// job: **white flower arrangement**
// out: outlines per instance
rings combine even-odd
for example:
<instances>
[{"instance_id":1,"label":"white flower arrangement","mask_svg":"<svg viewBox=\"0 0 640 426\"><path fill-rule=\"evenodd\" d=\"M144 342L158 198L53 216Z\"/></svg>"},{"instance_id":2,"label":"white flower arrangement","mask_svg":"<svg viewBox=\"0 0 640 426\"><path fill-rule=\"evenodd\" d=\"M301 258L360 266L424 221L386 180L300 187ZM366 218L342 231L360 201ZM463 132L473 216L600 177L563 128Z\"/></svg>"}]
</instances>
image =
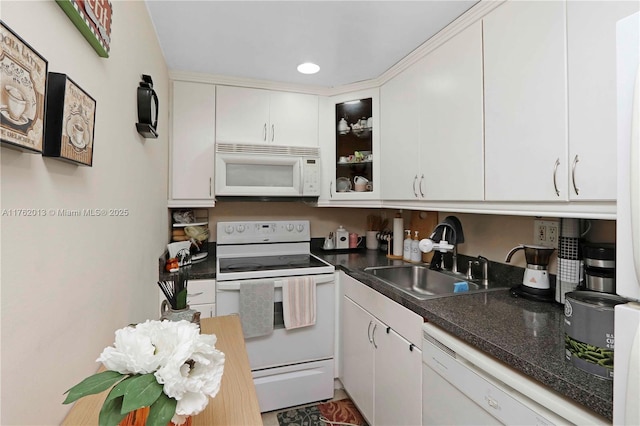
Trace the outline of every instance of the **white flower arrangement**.
<instances>
[{"instance_id":1,"label":"white flower arrangement","mask_svg":"<svg viewBox=\"0 0 640 426\"><path fill-rule=\"evenodd\" d=\"M150 321L116 330L114 345L104 349L97 361L101 361L107 370L89 377L70 389L64 404L71 403L82 397L102 392L112 387L102 406L99 416L99 426L116 425L131 411L144 407L150 406L147 424L166 426L170 420L176 424L183 424L187 417L202 412L211 398L215 397L219 390L224 367L225 355L215 348L216 335L201 334L198 325L185 321Z\"/></svg>"}]
</instances>

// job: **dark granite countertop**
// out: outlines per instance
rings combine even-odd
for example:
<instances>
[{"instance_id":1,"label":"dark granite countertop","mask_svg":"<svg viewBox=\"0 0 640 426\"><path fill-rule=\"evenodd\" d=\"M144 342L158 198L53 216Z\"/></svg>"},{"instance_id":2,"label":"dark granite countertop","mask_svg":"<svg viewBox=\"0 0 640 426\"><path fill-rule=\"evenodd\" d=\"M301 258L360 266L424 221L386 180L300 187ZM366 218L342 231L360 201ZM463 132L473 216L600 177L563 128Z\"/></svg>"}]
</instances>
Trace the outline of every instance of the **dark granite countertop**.
<instances>
[{"instance_id":1,"label":"dark granite countertop","mask_svg":"<svg viewBox=\"0 0 640 426\"><path fill-rule=\"evenodd\" d=\"M323 251L317 241L312 243L312 253L343 270L354 278L416 313L434 324L566 397L608 419L612 420L613 398L613 381L604 380L578 369L564 359L564 317L563 308L561 304L537 302L511 297L507 289L471 294L451 296L421 301L411 297L364 272L365 267L375 266L402 265L404 261L388 259L383 252L362 249L342 251ZM190 279L215 279L216 268L215 255L215 243L208 243L209 254L205 259L191 264ZM519 284L518 277L522 276L521 269L495 264L498 268L490 268L490 280L503 280L510 286ZM164 271L164 258L159 260L159 280L166 279L171 275Z\"/></svg>"},{"instance_id":2,"label":"dark granite countertop","mask_svg":"<svg viewBox=\"0 0 640 426\"><path fill-rule=\"evenodd\" d=\"M315 254L343 270L354 278L411 310L455 336L543 384L549 388L608 419L612 420L613 398L612 381L598 378L575 367L565 360L564 339L564 314L562 304L537 302L510 296L508 289L496 290L479 293L438 298L421 301L411 297L362 271L365 267L403 264L403 261L388 259L381 251L361 250L348 253L335 253L314 249ZM517 280L509 282L510 286L520 284Z\"/></svg>"},{"instance_id":3,"label":"dark granite countertop","mask_svg":"<svg viewBox=\"0 0 640 426\"><path fill-rule=\"evenodd\" d=\"M208 255L203 259L193 262L190 268L189 275L189 279L215 279L216 275L216 244L213 242L208 242L207 245ZM169 254L166 251L159 259L159 280L166 280L170 278L171 274L165 270L165 262Z\"/></svg>"}]
</instances>

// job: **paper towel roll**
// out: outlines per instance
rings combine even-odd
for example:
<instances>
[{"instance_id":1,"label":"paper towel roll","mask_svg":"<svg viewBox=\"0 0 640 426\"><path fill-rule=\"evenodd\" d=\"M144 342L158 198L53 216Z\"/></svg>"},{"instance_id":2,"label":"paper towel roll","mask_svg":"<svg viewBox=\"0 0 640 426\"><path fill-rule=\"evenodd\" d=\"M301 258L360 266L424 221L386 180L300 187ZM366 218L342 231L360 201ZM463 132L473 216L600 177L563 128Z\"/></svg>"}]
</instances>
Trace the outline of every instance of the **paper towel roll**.
<instances>
[{"instance_id":1,"label":"paper towel roll","mask_svg":"<svg viewBox=\"0 0 640 426\"><path fill-rule=\"evenodd\" d=\"M393 221L393 250L392 255L403 257L403 238L404 230L403 221L402 217L396 217Z\"/></svg>"}]
</instances>

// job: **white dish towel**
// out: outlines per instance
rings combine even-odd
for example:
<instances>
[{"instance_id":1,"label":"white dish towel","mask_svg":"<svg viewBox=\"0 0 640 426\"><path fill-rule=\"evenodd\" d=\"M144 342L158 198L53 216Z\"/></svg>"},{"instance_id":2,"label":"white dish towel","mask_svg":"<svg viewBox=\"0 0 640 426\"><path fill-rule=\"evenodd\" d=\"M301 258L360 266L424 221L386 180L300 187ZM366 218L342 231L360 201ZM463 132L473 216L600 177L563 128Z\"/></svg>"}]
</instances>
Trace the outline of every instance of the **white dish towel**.
<instances>
[{"instance_id":1,"label":"white dish towel","mask_svg":"<svg viewBox=\"0 0 640 426\"><path fill-rule=\"evenodd\" d=\"M283 280L282 284L283 306L283 316L285 328L289 330L314 325L316 322L316 283L314 277L293 277Z\"/></svg>"},{"instance_id":2,"label":"white dish towel","mask_svg":"<svg viewBox=\"0 0 640 426\"><path fill-rule=\"evenodd\" d=\"M275 283L271 280L265 280L263 281L255 281L240 284L239 313L244 336L246 338L258 337L268 335L273 332L274 312L274 293Z\"/></svg>"}]
</instances>

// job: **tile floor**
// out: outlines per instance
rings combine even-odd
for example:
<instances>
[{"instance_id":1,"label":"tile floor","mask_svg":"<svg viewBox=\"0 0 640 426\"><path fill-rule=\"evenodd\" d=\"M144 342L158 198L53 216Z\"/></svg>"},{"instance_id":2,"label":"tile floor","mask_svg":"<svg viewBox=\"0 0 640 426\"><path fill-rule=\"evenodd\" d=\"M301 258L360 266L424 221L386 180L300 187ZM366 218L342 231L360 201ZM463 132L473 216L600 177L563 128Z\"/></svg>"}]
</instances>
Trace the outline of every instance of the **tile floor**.
<instances>
[{"instance_id":1,"label":"tile floor","mask_svg":"<svg viewBox=\"0 0 640 426\"><path fill-rule=\"evenodd\" d=\"M281 410L277 410L269 412L262 413L262 419L264 426L278 426L277 414L283 411L288 410L295 407L290 407ZM343 389L335 389L334 396L333 400L339 400L343 399L347 397L347 395ZM310 404L304 404L307 405L313 405L317 403L312 403Z\"/></svg>"}]
</instances>

